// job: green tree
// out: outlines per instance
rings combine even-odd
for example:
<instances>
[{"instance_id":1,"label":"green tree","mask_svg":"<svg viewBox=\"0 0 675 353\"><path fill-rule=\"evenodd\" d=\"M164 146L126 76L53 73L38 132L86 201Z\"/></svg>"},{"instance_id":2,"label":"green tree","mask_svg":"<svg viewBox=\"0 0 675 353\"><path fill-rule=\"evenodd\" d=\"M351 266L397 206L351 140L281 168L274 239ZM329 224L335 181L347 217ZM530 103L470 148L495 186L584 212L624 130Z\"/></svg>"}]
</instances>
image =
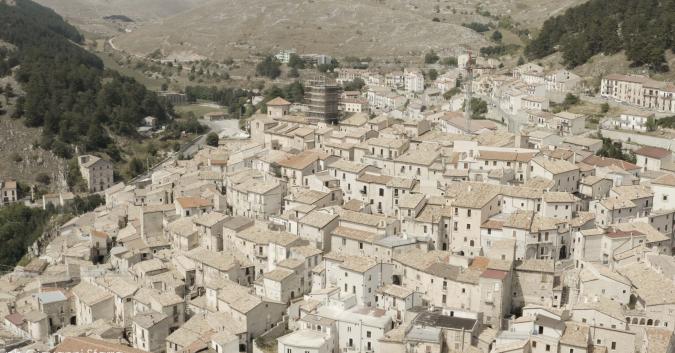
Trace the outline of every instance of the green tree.
<instances>
[{"instance_id":1,"label":"green tree","mask_svg":"<svg viewBox=\"0 0 675 353\"><path fill-rule=\"evenodd\" d=\"M145 171L145 168L144 163L138 158L134 157L128 162L127 169L130 176L135 177L141 174Z\"/></svg>"},{"instance_id":2,"label":"green tree","mask_svg":"<svg viewBox=\"0 0 675 353\"><path fill-rule=\"evenodd\" d=\"M427 52L424 57L424 63L427 64L433 64L439 61L439 56L435 53L436 52L432 50L428 52Z\"/></svg>"},{"instance_id":3,"label":"green tree","mask_svg":"<svg viewBox=\"0 0 675 353\"><path fill-rule=\"evenodd\" d=\"M492 40L498 43L501 43L503 37L502 33L498 30L496 30L492 33L491 38Z\"/></svg>"},{"instance_id":4,"label":"green tree","mask_svg":"<svg viewBox=\"0 0 675 353\"><path fill-rule=\"evenodd\" d=\"M280 68L281 64L274 56L268 55L260 62L256 66L256 76L262 76L267 77L273 79L277 78L281 72Z\"/></svg>"},{"instance_id":5,"label":"green tree","mask_svg":"<svg viewBox=\"0 0 675 353\"><path fill-rule=\"evenodd\" d=\"M332 72L339 66L339 63L336 58L332 58L330 62L330 63L321 64L316 67L318 71L323 73Z\"/></svg>"},{"instance_id":6,"label":"green tree","mask_svg":"<svg viewBox=\"0 0 675 353\"><path fill-rule=\"evenodd\" d=\"M569 93L567 93L562 104L565 108L566 109L572 106L576 105L580 102L579 97L573 94Z\"/></svg>"},{"instance_id":7,"label":"green tree","mask_svg":"<svg viewBox=\"0 0 675 353\"><path fill-rule=\"evenodd\" d=\"M345 83L343 87L345 91L360 91L365 85L365 81L358 77L353 80Z\"/></svg>"},{"instance_id":8,"label":"green tree","mask_svg":"<svg viewBox=\"0 0 675 353\"><path fill-rule=\"evenodd\" d=\"M4 95L7 102L10 98L16 97L14 92L13 87L8 81L5 86L3 92Z\"/></svg>"},{"instance_id":9,"label":"green tree","mask_svg":"<svg viewBox=\"0 0 675 353\"><path fill-rule=\"evenodd\" d=\"M465 23L461 25L465 27L473 30L476 32L481 33L486 32L490 30L490 26L486 24L476 22L473 22L469 23Z\"/></svg>"},{"instance_id":10,"label":"green tree","mask_svg":"<svg viewBox=\"0 0 675 353\"><path fill-rule=\"evenodd\" d=\"M449 100L456 95L460 93L461 93L461 89L458 87L454 87L444 93L443 95L444 99Z\"/></svg>"},{"instance_id":11,"label":"green tree","mask_svg":"<svg viewBox=\"0 0 675 353\"><path fill-rule=\"evenodd\" d=\"M603 142L601 149L595 155L606 157L623 160L632 163L636 163L636 157L632 152L626 153L623 152L623 147L621 141L614 141L609 138L605 138L599 135Z\"/></svg>"},{"instance_id":12,"label":"green tree","mask_svg":"<svg viewBox=\"0 0 675 353\"><path fill-rule=\"evenodd\" d=\"M487 114L488 110L487 102L479 98L471 98L471 118L478 120L485 119L485 114ZM463 104L462 110L465 111L465 104Z\"/></svg>"},{"instance_id":13,"label":"green tree","mask_svg":"<svg viewBox=\"0 0 675 353\"><path fill-rule=\"evenodd\" d=\"M214 132L210 132L206 137L206 141L205 139L206 144L213 147L217 147L219 143L219 136Z\"/></svg>"},{"instance_id":14,"label":"green tree","mask_svg":"<svg viewBox=\"0 0 675 353\"><path fill-rule=\"evenodd\" d=\"M49 175L43 172L36 174L35 180L40 183L45 185L49 185L51 183L51 179Z\"/></svg>"},{"instance_id":15,"label":"green tree","mask_svg":"<svg viewBox=\"0 0 675 353\"><path fill-rule=\"evenodd\" d=\"M295 103L299 103L303 101L304 97L304 86L298 81L294 81L294 82L284 87L283 92L283 96L289 101Z\"/></svg>"},{"instance_id":16,"label":"green tree","mask_svg":"<svg viewBox=\"0 0 675 353\"><path fill-rule=\"evenodd\" d=\"M433 69L431 69L427 71L427 77L430 79L428 80L434 81L438 78L438 74L437 70Z\"/></svg>"},{"instance_id":17,"label":"green tree","mask_svg":"<svg viewBox=\"0 0 675 353\"><path fill-rule=\"evenodd\" d=\"M646 123L646 127L648 131L655 131L657 128L657 124L655 119L652 115L652 117L649 117Z\"/></svg>"},{"instance_id":18,"label":"green tree","mask_svg":"<svg viewBox=\"0 0 675 353\"><path fill-rule=\"evenodd\" d=\"M605 102L606 103L602 103L600 109L602 114L605 114L609 112L610 106L609 104Z\"/></svg>"},{"instance_id":19,"label":"green tree","mask_svg":"<svg viewBox=\"0 0 675 353\"><path fill-rule=\"evenodd\" d=\"M525 64L526 63L525 59L521 56L520 56L517 62L517 66L520 66Z\"/></svg>"},{"instance_id":20,"label":"green tree","mask_svg":"<svg viewBox=\"0 0 675 353\"><path fill-rule=\"evenodd\" d=\"M304 69L305 67L305 62L296 54L291 54L289 58L289 61L287 65L288 67L298 69Z\"/></svg>"}]
</instances>

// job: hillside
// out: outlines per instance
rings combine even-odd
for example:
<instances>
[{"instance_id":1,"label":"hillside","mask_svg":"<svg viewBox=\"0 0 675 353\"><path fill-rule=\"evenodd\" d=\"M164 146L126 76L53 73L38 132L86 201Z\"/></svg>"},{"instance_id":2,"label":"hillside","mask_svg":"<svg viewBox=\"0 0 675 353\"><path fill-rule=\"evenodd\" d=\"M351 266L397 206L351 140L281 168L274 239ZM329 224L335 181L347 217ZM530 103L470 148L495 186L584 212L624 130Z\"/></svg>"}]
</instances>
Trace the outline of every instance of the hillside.
<instances>
[{"instance_id":1,"label":"hillside","mask_svg":"<svg viewBox=\"0 0 675 353\"><path fill-rule=\"evenodd\" d=\"M0 1L0 39L12 45L15 49L5 53L0 58L14 71L13 75L24 92L13 104L14 118L21 118L28 127L42 127L42 135L39 139L40 147L51 150L60 157L70 158L76 145L83 151L105 151L114 158L119 158L119 150L110 137L110 133L133 136L143 117L153 115L164 121L168 118L167 107L156 95L134 80L105 69L100 59L74 43L82 43L83 37L76 29L51 10L28 0L17 0L10 4ZM0 76L10 75L10 71L4 69Z\"/></svg>"},{"instance_id":2,"label":"hillside","mask_svg":"<svg viewBox=\"0 0 675 353\"><path fill-rule=\"evenodd\" d=\"M567 10L563 15L552 17L545 22L538 36L526 47L526 54L531 58L536 59L544 57L557 51L561 52L566 65L571 68L581 65L597 54L612 55L624 50L627 59L631 61L632 66L647 66L654 71L668 71L665 52L675 48L675 0L591 0L586 3Z\"/></svg>"},{"instance_id":3,"label":"hillside","mask_svg":"<svg viewBox=\"0 0 675 353\"><path fill-rule=\"evenodd\" d=\"M440 52L458 45L466 45L476 48L487 44L483 37L459 24L472 21L487 22L495 20L476 13L478 1L406 1L402 0L374 1L343 0L338 2L325 0L253 0L245 2L234 0L213 0L201 6L165 19L155 24L149 24L114 39L114 46L136 54L146 55L160 48L165 57L183 59L203 57L220 58L228 56L239 57L286 48L294 48L303 53L323 53L343 56L348 55L382 57L416 55L432 48ZM512 14L514 18L525 18L524 14L531 12L529 18L543 21L547 16L560 10L571 4L577 4L581 0L547 1L521 1L517 7L511 2L498 1L484 2L481 8L496 14Z\"/></svg>"},{"instance_id":4,"label":"hillside","mask_svg":"<svg viewBox=\"0 0 675 353\"><path fill-rule=\"evenodd\" d=\"M107 36L115 35L125 28L134 28L141 24L153 22L183 12L207 2L209 0L142 0L142 7L137 0L117 0L113 1L105 0L37 0L41 5L51 8L63 16L70 22L85 31ZM133 22L116 20L115 16L124 16Z\"/></svg>"}]
</instances>

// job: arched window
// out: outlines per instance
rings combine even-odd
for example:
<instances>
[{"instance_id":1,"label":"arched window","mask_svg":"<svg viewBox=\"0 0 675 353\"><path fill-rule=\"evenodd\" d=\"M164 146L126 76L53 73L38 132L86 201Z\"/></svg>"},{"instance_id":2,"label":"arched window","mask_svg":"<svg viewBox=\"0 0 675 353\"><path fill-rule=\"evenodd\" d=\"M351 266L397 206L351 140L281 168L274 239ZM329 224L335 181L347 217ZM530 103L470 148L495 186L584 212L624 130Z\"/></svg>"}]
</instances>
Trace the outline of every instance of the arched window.
<instances>
[{"instance_id":1,"label":"arched window","mask_svg":"<svg viewBox=\"0 0 675 353\"><path fill-rule=\"evenodd\" d=\"M638 324L638 319L637 318L633 318L632 320L632 324Z\"/></svg>"},{"instance_id":2,"label":"arched window","mask_svg":"<svg viewBox=\"0 0 675 353\"><path fill-rule=\"evenodd\" d=\"M648 319L647 321L647 325L650 326L654 325L653 324L653 320L652 319Z\"/></svg>"},{"instance_id":3,"label":"arched window","mask_svg":"<svg viewBox=\"0 0 675 353\"><path fill-rule=\"evenodd\" d=\"M643 319L640 319L640 325L645 325L645 318L641 318Z\"/></svg>"}]
</instances>

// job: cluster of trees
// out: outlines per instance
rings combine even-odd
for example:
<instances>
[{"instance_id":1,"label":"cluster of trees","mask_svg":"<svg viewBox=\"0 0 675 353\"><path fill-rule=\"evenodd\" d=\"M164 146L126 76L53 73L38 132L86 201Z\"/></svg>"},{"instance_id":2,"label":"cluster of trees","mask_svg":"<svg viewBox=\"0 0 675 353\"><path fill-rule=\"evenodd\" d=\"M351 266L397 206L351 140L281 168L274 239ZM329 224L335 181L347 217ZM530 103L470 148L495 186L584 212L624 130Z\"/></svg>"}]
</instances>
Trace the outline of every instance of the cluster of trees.
<instances>
[{"instance_id":1,"label":"cluster of trees","mask_svg":"<svg viewBox=\"0 0 675 353\"><path fill-rule=\"evenodd\" d=\"M281 87L274 85L264 91L264 101L266 102L277 97L281 97L292 103L301 103L304 98L304 86L299 81L295 81L292 83Z\"/></svg>"},{"instance_id":2,"label":"cluster of trees","mask_svg":"<svg viewBox=\"0 0 675 353\"><path fill-rule=\"evenodd\" d=\"M337 68L338 68L340 64L337 59L333 58L332 58L330 62L324 64L320 64L317 66L317 70L322 73L332 72Z\"/></svg>"},{"instance_id":3,"label":"cluster of trees","mask_svg":"<svg viewBox=\"0 0 675 353\"><path fill-rule=\"evenodd\" d=\"M609 55L625 50L626 57L636 66L647 65L657 71L669 70L663 53L668 49L675 49L675 0L592 0L567 10L564 14L548 19L544 24L540 33L526 48L526 54L531 58L541 58L560 50L566 63L571 68L585 63L594 55L602 53Z\"/></svg>"},{"instance_id":4,"label":"cluster of trees","mask_svg":"<svg viewBox=\"0 0 675 353\"><path fill-rule=\"evenodd\" d=\"M88 151L110 150L112 158L120 156L109 137L110 132L125 135L134 135L144 116L153 115L162 122L168 119L172 109L169 104L132 79L104 69L102 62L95 56L73 43L81 43L83 39L76 29L51 10L27 0L17 0L15 7L0 2L0 38L16 47L14 64L20 64L15 77L22 85L25 95L17 99L15 117L24 117L27 126L43 126L43 135L40 145L47 149L52 149L56 154L68 158L72 153L72 146L77 145Z\"/></svg>"},{"instance_id":5,"label":"cluster of trees","mask_svg":"<svg viewBox=\"0 0 675 353\"><path fill-rule=\"evenodd\" d=\"M257 76L267 77L271 79L275 79L280 76L281 72L281 64L273 55L268 55L260 62L256 66L255 71Z\"/></svg>"},{"instance_id":6,"label":"cluster of trees","mask_svg":"<svg viewBox=\"0 0 675 353\"><path fill-rule=\"evenodd\" d=\"M551 108L552 112L557 113L567 110L573 106L577 105L581 103L581 101L579 97L573 94L569 93L567 93L562 103L557 103L551 102Z\"/></svg>"},{"instance_id":7,"label":"cluster of trees","mask_svg":"<svg viewBox=\"0 0 675 353\"><path fill-rule=\"evenodd\" d=\"M476 22L471 22L469 23L463 23L462 26L473 30L476 32L481 33L490 31L491 27L490 25L482 23Z\"/></svg>"},{"instance_id":8,"label":"cluster of trees","mask_svg":"<svg viewBox=\"0 0 675 353\"><path fill-rule=\"evenodd\" d=\"M252 97L252 93L247 90L237 88L206 86L187 86L185 89L185 93L188 101L194 103L199 99L202 100L207 100L215 102L222 106L227 106L231 114L240 111L245 106L247 101Z\"/></svg>"},{"instance_id":9,"label":"cluster of trees","mask_svg":"<svg viewBox=\"0 0 675 353\"><path fill-rule=\"evenodd\" d=\"M433 64L439 61L440 57L438 55L435 51L431 50L432 51L427 52L424 57L424 63L427 64Z\"/></svg>"},{"instance_id":10,"label":"cluster of trees","mask_svg":"<svg viewBox=\"0 0 675 353\"><path fill-rule=\"evenodd\" d=\"M426 77L431 81L435 81L438 77L439 74L437 70L432 68L433 69L429 69L426 73Z\"/></svg>"},{"instance_id":11,"label":"cluster of trees","mask_svg":"<svg viewBox=\"0 0 675 353\"><path fill-rule=\"evenodd\" d=\"M440 58L440 56L434 51L432 50L424 54L424 64L432 64L439 63L446 66L451 67L457 67L458 63L457 58L452 56L444 58Z\"/></svg>"},{"instance_id":12,"label":"cluster of trees","mask_svg":"<svg viewBox=\"0 0 675 353\"><path fill-rule=\"evenodd\" d=\"M452 57L447 57L440 60L440 63L446 66L451 67L456 67L458 66L458 62L457 57L454 57L450 56Z\"/></svg>"},{"instance_id":13,"label":"cluster of trees","mask_svg":"<svg viewBox=\"0 0 675 353\"><path fill-rule=\"evenodd\" d=\"M11 69L19 64L19 60L17 56L15 51L9 48L5 47L0 47L0 77L6 76L10 73Z\"/></svg>"},{"instance_id":14,"label":"cluster of trees","mask_svg":"<svg viewBox=\"0 0 675 353\"><path fill-rule=\"evenodd\" d=\"M502 44L493 46L483 47L479 50L481 55L487 57L499 57L510 54L515 54L519 50L520 46L516 44L507 44L509 45Z\"/></svg>"},{"instance_id":15,"label":"cluster of trees","mask_svg":"<svg viewBox=\"0 0 675 353\"><path fill-rule=\"evenodd\" d=\"M663 118L662 118L655 121L655 125L660 127L667 128L675 128L675 116L671 116Z\"/></svg>"},{"instance_id":16,"label":"cluster of trees","mask_svg":"<svg viewBox=\"0 0 675 353\"><path fill-rule=\"evenodd\" d=\"M606 138L599 134L598 137L602 139L603 144L600 150L595 154L599 156L606 157L623 160L632 163L636 163L636 158L635 154L631 151L627 153L623 151L622 141L614 141L610 138Z\"/></svg>"},{"instance_id":17,"label":"cluster of trees","mask_svg":"<svg viewBox=\"0 0 675 353\"><path fill-rule=\"evenodd\" d=\"M485 116L488 111L488 107L487 102L479 98L471 98L471 107L470 105L471 113L471 118L477 120L482 120L486 118ZM465 104L463 104L462 110L465 111Z\"/></svg>"},{"instance_id":18,"label":"cluster of trees","mask_svg":"<svg viewBox=\"0 0 675 353\"><path fill-rule=\"evenodd\" d=\"M28 247L43 234L52 216L59 214L79 215L93 210L105 202L104 198L99 195L91 195L84 197L75 197L73 201L64 207L56 207L50 204L44 209L28 207L19 203L0 208L0 241L3 245L0 249L0 266L7 267L14 267L26 253Z\"/></svg>"},{"instance_id":19,"label":"cluster of trees","mask_svg":"<svg viewBox=\"0 0 675 353\"><path fill-rule=\"evenodd\" d=\"M361 58L352 56L348 56L342 59L342 67L347 67L357 69L367 69L369 66L369 64L372 60L372 58L370 57Z\"/></svg>"},{"instance_id":20,"label":"cluster of trees","mask_svg":"<svg viewBox=\"0 0 675 353\"><path fill-rule=\"evenodd\" d=\"M443 95L444 99L449 100L456 95L460 93L461 93L461 88L457 87L454 87L444 93Z\"/></svg>"},{"instance_id":21,"label":"cluster of trees","mask_svg":"<svg viewBox=\"0 0 675 353\"><path fill-rule=\"evenodd\" d=\"M357 76L354 80L347 82L346 81L343 85L343 89L346 91L360 91L365 85L365 81L362 79L358 77Z\"/></svg>"},{"instance_id":22,"label":"cluster of trees","mask_svg":"<svg viewBox=\"0 0 675 353\"><path fill-rule=\"evenodd\" d=\"M0 249L0 265L13 267L25 254L27 249L42 233L50 217L50 213L44 210L37 208L30 208L21 204L13 204L0 209L0 241L3 245Z\"/></svg>"},{"instance_id":23,"label":"cluster of trees","mask_svg":"<svg viewBox=\"0 0 675 353\"><path fill-rule=\"evenodd\" d=\"M208 146L217 147L219 143L219 135L214 132L210 132L206 137L205 142Z\"/></svg>"}]
</instances>

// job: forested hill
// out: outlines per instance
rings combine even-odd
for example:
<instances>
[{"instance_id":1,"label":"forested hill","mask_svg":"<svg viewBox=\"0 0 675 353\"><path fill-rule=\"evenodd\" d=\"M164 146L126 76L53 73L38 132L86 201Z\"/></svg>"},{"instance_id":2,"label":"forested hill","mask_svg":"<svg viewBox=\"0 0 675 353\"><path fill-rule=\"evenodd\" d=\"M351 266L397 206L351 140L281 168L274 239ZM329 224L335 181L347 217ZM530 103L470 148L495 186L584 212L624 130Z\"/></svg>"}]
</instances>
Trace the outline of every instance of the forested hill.
<instances>
[{"instance_id":1,"label":"forested hill","mask_svg":"<svg viewBox=\"0 0 675 353\"><path fill-rule=\"evenodd\" d=\"M656 70L663 71L667 70L664 53L669 49L675 49L675 0L592 0L568 10L562 15L550 18L543 25L541 32L526 48L526 54L532 59L541 58L560 50L567 65L573 67L583 64L594 55L602 53L611 55L624 49L628 59L636 66L647 65Z\"/></svg>"},{"instance_id":2,"label":"forested hill","mask_svg":"<svg viewBox=\"0 0 675 353\"><path fill-rule=\"evenodd\" d=\"M11 74L11 69L16 68L15 78L21 84L26 95L18 100L14 118L24 117L27 126L44 126L44 132L39 142L42 147L53 150L58 155L69 158L76 144L86 151L106 151L115 159L119 153L110 138L110 134L133 135L144 117L151 114L161 120L167 120L170 107L143 86L132 79L104 69L102 62L95 56L79 46L83 39L82 35L53 11L29 0L16 0L14 5L9 5L0 0L0 40L14 45L17 50L0 52L0 76Z\"/></svg>"}]
</instances>

